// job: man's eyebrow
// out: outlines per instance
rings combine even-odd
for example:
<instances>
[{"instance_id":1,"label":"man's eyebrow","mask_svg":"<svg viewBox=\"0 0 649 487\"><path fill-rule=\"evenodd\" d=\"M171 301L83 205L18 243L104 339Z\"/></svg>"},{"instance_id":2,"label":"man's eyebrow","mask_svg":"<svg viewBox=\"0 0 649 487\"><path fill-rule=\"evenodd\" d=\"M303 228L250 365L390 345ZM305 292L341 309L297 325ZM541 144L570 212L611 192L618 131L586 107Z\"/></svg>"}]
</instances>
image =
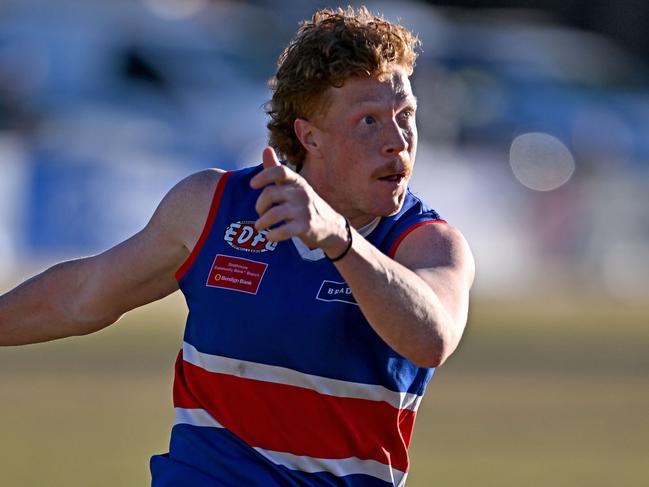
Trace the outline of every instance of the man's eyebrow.
<instances>
[{"instance_id":1,"label":"man's eyebrow","mask_svg":"<svg viewBox=\"0 0 649 487\"><path fill-rule=\"evenodd\" d=\"M398 96L395 104L400 106L403 105L412 105L417 108L418 102L417 97L413 94L403 94L403 96ZM357 106L372 105L381 104L385 101L380 98L364 98L351 103Z\"/></svg>"},{"instance_id":2,"label":"man's eyebrow","mask_svg":"<svg viewBox=\"0 0 649 487\"><path fill-rule=\"evenodd\" d=\"M404 99L404 104L409 104L415 107L415 109L418 105L418 98L413 94L408 94Z\"/></svg>"},{"instance_id":3,"label":"man's eyebrow","mask_svg":"<svg viewBox=\"0 0 649 487\"><path fill-rule=\"evenodd\" d=\"M413 94L408 94L406 95L398 98L397 103L398 107L411 107L416 109L418 106L418 101L417 97Z\"/></svg>"}]
</instances>

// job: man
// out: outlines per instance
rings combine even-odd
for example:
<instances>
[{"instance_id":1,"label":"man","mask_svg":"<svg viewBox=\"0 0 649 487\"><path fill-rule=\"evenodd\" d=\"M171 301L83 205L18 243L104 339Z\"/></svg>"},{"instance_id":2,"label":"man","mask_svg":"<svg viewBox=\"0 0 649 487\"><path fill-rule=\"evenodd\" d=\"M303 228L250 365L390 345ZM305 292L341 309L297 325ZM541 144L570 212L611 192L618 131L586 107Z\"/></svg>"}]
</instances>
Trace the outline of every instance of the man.
<instances>
[{"instance_id":1,"label":"man","mask_svg":"<svg viewBox=\"0 0 649 487\"><path fill-rule=\"evenodd\" d=\"M183 345L177 361L174 388L175 419L169 453L152 457L153 486L404 485L408 466L407 450L418 405L435 367L444 362L457 346L465 326L474 265L463 236L407 190L417 148L416 103L410 84L418 41L409 31L362 10L319 11L304 25L282 55L272 84L273 97L269 105L271 146L263 150L263 165L231 172L210 169L190 176L168 192L144 230L100 255L56 265L0 298L0 342L5 345L31 343L94 332L116 321L124 312L167 295L181 287L190 311ZM279 163L276 151L292 166Z\"/></svg>"}]
</instances>

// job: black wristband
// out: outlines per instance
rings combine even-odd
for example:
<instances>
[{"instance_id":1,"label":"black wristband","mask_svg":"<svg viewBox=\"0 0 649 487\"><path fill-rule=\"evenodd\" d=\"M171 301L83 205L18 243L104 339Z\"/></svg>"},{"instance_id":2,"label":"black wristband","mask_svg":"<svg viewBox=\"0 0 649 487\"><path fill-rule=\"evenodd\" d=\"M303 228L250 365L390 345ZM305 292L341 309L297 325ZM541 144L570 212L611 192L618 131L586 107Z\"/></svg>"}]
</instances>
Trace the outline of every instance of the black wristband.
<instances>
[{"instance_id":1,"label":"black wristband","mask_svg":"<svg viewBox=\"0 0 649 487\"><path fill-rule=\"evenodd\" d=\"M325 257L331 262L336 262L340 260L347 255L352 246L352 234L350 225L349 221L346 217L345 220L346 228L347 232L348 242L347 246L343 252L338 256L334 258L330 258L325 251Z\"/></svg>"}]
</instances>

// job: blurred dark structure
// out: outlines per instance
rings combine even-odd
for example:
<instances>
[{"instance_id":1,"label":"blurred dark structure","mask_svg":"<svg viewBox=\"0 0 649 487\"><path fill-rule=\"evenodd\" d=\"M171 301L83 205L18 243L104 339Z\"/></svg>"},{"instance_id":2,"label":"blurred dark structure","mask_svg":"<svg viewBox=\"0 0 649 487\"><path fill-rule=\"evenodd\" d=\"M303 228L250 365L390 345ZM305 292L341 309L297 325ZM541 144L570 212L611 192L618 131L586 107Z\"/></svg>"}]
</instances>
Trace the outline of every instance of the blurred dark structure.
<instances>
[{"instance_id":1,"label":"blurred dark structure","mask_svg":"<svg viewBox=\"0 0 649 487\"><path fill-rule=\"evenodd\" d=\"M649 29L647 29L647 19L649 19L649 3L643 0L574 0L568 1L558 0L465 0L447 1L427 0L426 4L449 7L462 7L474 9L523 9L550 12L559 22L581 29L598 32L618 41L630 50L649 61Z\"/></svg>"}]
</instances>

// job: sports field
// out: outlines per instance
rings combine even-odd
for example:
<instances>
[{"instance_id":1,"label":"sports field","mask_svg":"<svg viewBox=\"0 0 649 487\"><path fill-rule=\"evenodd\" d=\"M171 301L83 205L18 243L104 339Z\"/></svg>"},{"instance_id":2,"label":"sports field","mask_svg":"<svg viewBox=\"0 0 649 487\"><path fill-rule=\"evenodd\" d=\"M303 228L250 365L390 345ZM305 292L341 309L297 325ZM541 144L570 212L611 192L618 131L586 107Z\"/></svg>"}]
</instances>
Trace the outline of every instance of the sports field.
<instances>
[{"instance_id":1,"label":"sports field","mask_svg":"<svg viewBox=\"0 0 649 487\"><path fill-rule=\"evenodd\" d=\"M549 299L508 302L474 300L468 331L459 351L435 374L421 408L411 450L413 463L408 486L544 486L642 486L649 480L649 304L618 302L599 299ZM171 397L172 368L180 342L184 313L180 298L176 296L129 314L117 325L95 335L34 346L0 349L0 416L3 420L0 444L0 486L147 486L149 455L166 450L172 414Z\"/></svg>"}]
</instances>

